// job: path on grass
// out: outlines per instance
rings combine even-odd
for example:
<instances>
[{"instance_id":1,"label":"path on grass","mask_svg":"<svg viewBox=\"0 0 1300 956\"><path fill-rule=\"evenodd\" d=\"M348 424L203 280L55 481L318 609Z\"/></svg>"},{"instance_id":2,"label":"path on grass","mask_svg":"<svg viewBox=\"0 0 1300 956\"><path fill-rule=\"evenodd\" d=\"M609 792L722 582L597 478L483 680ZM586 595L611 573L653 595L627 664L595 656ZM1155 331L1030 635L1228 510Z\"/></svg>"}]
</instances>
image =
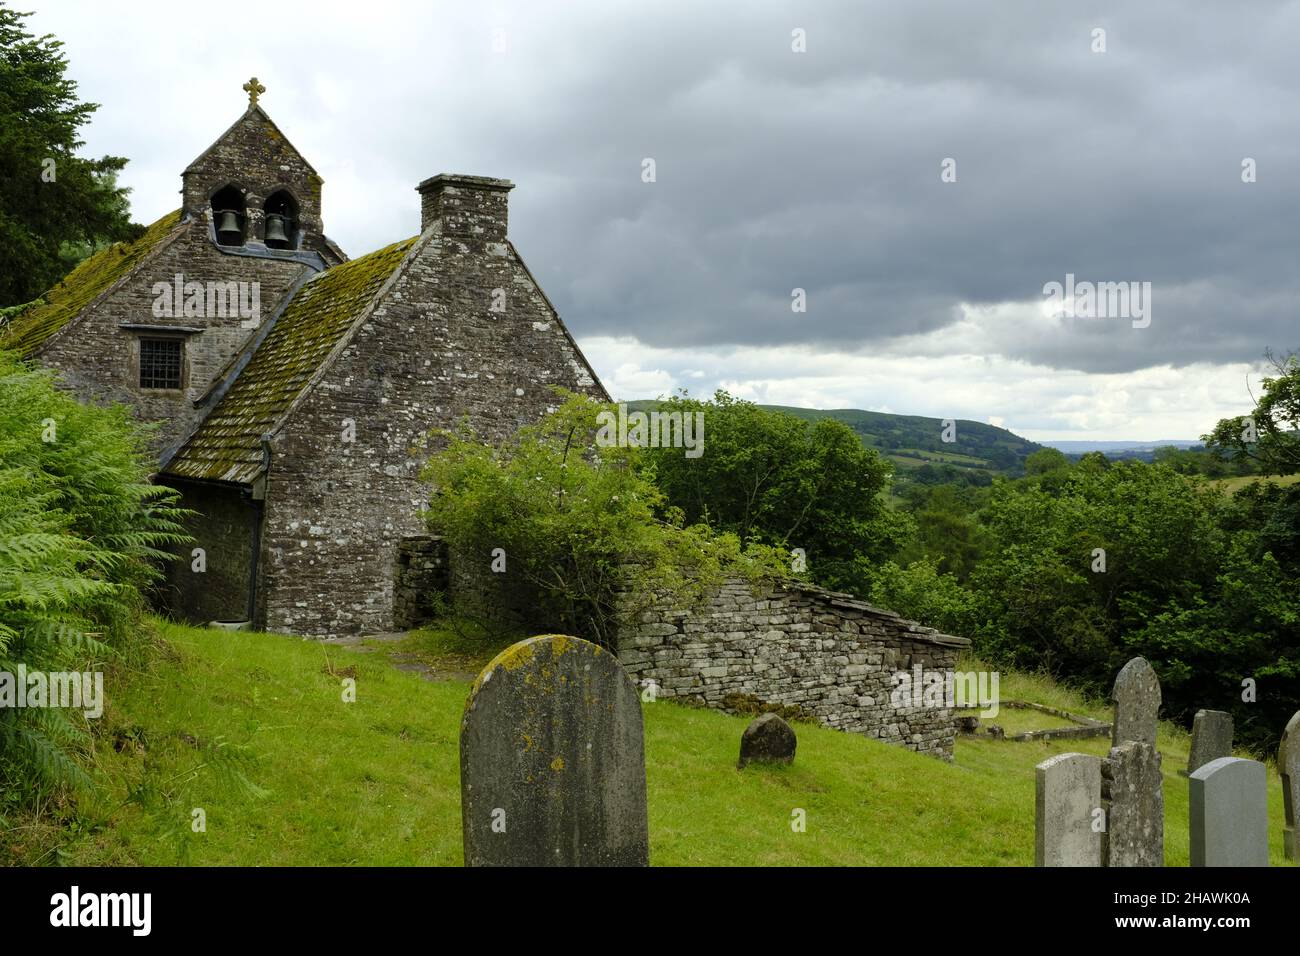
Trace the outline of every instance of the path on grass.
<instances>
[{"instance_id":1,"label":"path on grass","mask_svg":"<svg viewBox=\"0 0 1300 956\"><path fill-rule=\"evenodd\" d=\"M359 653L372 653L378 650L383 650L393 666L399 670L415 674L423 679L431 681L453 681L473 682L478 674L462 670L431 665L417 655L396 650L392 647L408 637L409 632L388 632L372 634L350 635L324 639L321 644L348 647Z\"/></svg>"}]
</instances>

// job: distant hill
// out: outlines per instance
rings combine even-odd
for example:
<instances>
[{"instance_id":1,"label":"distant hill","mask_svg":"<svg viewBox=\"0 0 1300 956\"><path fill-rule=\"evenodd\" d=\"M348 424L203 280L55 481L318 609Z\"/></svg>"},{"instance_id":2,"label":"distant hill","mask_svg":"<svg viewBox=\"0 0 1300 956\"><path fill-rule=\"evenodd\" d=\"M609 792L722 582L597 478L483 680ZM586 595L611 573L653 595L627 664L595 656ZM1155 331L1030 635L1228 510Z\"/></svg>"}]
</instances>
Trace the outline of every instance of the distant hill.
<instances>
[{"instance_id":1,"label":"distant hill","mask_svg":"<svg viewBox=\"0 0 1300 956\"><path fill-rule=\"evenodd\" d=\"M985 484L994 475L1020 475L1026 456L1044 447L998 426L967 420L956 420L955 442L942 442L943 419L893 414L854 409L821 410L777 405L761 405L767 409L777 410L811 421L832 418L847 424L863 442L894 462L898 478L906 480L909 476L928 483L965 477ZM658 404L653 399L627 402L629 410L650 410Z\"/></svg>"},{"instance_id":2,"label":"distant hill","mask_svg":"<svg viewBox=\"0 0 1300 956\"><path fill-rule=\"evenodd\" d=\"M1153 452L1156 448L1168 446L1184 449L1198 446L1202 443L1197 440L1169 440L1135 441L1131 440L1093 441L1069 440L1062 441L1046 440L1043 444L1069 454L1080 454L1092 451L1101 451L1109 455L1113 452L1131 451L1136 452Z\"/></svg>"},{"instance_id":3,"label":"distant hill","mask_svg":"<svg viewBox=\"0 0 1300 956\"><path fill-rule=\"evenodd\" d=\"M1102 441L1068 440L1061 441L1049 440L1042 443L1062 452L1072 459L1077 460L1088 452L1102 452L1108 459L1115 460L1133 459L1150 463L1154 461L1156 450L1162 447L1172 447L1182 450L1203 448L1202 442L1190 440L1169 440L1135 441L1114 440Z\"/></svg>"}]
</instances>

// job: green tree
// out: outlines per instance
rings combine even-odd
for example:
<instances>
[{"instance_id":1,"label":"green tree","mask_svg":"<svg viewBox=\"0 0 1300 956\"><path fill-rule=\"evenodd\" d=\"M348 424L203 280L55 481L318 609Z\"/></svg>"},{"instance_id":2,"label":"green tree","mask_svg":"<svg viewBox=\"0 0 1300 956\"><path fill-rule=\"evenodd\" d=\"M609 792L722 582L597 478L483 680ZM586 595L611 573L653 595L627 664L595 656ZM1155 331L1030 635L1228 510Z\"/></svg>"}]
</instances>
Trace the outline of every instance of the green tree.
<instances>
[{"instance_id":1,"label":"green tree","mask_svg":"<svg viewBox=\"0 0 1300 956\"><path fill-rule=\"evenodd\" d=\"M1135 638L1154 616L1173 606L1188 606L1212 592L1226 538L1218 522L1223 506L1223 495L1166 467L1133 461L1106 463L1096 460L1073 465L1060 491L1049 491L1030 479L998 485L983 518L992 539L987 556L971 576L970 585L981 596L982 622L978 637L984 651L1000 663L1049 672L1102 687L1134 651Z\"/></svg>"},{"instance_id":2,"label":"green tree","mask_svg":"<svg viewBox=\"0 0 1300 956\"><path fill-rule=\"evenodd\" d=\"M1300 472L1300 353L1292 352L1281 358L1266 353L1275 373L1262 379L1262 392L1251 414L1221 420L1211 433L1201 437L1217 455L1230 459L1242 458L1256 463L1264 475L1287 475Z\"/></svg>"},{"instance_id":3,"label":"green tree","mask_svg":"<svg viewBox=\"0 0 1300 956\"><path fill-rule=\"evenodd\" d=\"M1056 448L1045 447L1032 453L1026 457L1024 466L1026 475L1031 476L1039 475L1069 467L1070 462L1067 456Z\"/></svg>"},{"instance_id":4,"label":"green tree","mask_svg":"<svg viewBox=\"0 0 1300 956\"><path fill-rule=\"evenodd\" d=\"M896 556L899 564L905 566L919 560L931 561L938 572L952 574L963 583L980 561L987 545L987 535L975 515L979 505L986 501L991 491L980 488L945 484L935 486L911 485L904 492L908 512L914 521L914 533Z\"/></svg>"},{"instance_id":5,"label":"green tree","mask_svg":"<svg viewBox=\"0 0 1300 956\"><path fill-rule=\"evenodd\" d=\"M67 77L61 42L49 35L37 37L26 31L24 21L30 14L16 12L0 3L0 307L30 302L61 279L81 257L111 241L133 237L139 231L129 221L126 189L117 186L116 177L128 160L108 155L96 160L77 157L74 152L83 145L78 133L99 106L78 100L75 83Z\"/></svg>"},{"instance_id":6,"label":"green tree","mask_svg":"<svg viewBox=\"0 0 1300 956\"><path fill-rule=\"evenodd\" d=\"M704 415L704 454L688 459L680 448L646 449L651 475L670 505L681 510L688 524L701 523L751 541L805 553L809 573L821 585L866 593L872 570L894 552L909 530L905 516L887 509L884 497L892 467L873 450L865 447L851 427L830 418L810 423L787 413L768 410L718 391L710 402L679 395L659 404L661 412Z\"/></svg>"}]
</instances>

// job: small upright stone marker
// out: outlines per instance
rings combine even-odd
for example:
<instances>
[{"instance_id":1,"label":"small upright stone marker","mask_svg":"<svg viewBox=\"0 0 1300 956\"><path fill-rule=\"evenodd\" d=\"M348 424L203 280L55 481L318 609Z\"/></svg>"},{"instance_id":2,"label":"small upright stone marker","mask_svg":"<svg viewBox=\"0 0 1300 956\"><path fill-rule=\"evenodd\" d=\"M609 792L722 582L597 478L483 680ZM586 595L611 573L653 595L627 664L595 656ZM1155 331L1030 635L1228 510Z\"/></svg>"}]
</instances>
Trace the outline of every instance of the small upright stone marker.
<instances>
[{"instance_id":1,"label":"small upright stone marker","mask_svg":"<svg viewBox=\"0 0 1300 956\"><path fill-rule=\"evenodd\" d=\"M1226 712L1202 709L1197 712L1194 719L1187 771L1188 775L1215 759L1232 755L1234 724L1232 716Z\"/></svg>"},{"instance_id":2,"label":"small upright stone marker","mask_svg":"<svg viewBox=\"0 0 1300 956\"><path fill-rule=\"evenodd\" d=\"M1189 775L1190 795L1190 865L1196 867L1214 866L1243 867L1268 866L1267 773L1263 763L1234 757L1221 757L1210 762Z\"/></svg>"},{"instance_id":3,"label":"small upright stone marker","mask_svg":"<svg viewBox=\"0 0 1300 956\"><path fill-rule=\"evenodd\" d=\"M527 639L504 650L482 671L466 702L460 737L464 857L466 866L608 866L648 864L648 829L641 703L635 684L612 655L595 644L569 636L550 635Z\"/></svg>"},{"instance_id":4,"label":"small upright stone marker","mask_svg":"<svg viewBox=\"0 0 1300 956\"><path fill-rule=\"evenodd\" d=\"M1101 805L1101 759L1090 755L1066 752L1036 766L1035 865L1051 867L1096 867L1101 865L1101 835L1093 826L1095 812Z\"/></svg>"},{"instance_id":5,"label":"small upright stone marker","mask_svg":"<svg viewBox=\"0 0 1300 956\"><path fill-rule=\"evenodd\" d=\"M739 762L738 767L742 769L750 762L788 764L793 762L797 745L797 739L792 727L777 714L767 713L758 717L749 724L742 736Z\"/></svg>"},{"instance_id":6,"label":"small upright stone marker","mask_svg":"<svg viewBox=\"0 0 1300 956\"><path fill-rule=\"evenodd\" d=\"M1129 661L1117 676L1112 693L1115 709L1112 747L1102 767L1102 792L1107 827L1102 842L1103 862L1108 867L1156 867L1164 865L1163 820L1163 782L1160 753L1156 747L1158 713L1162 698L1159 681L1149 663L1138 657Z\"/></svg>"},{"instance_id":7,"label":"small upright stone marker","mask_svg":"<svg viewBox=\"0 0 1300 956\"><path fill-rule=\"evenodd\" d=\"M1300 830L1297 826L1297 816L1300 812L1300 710L1288 722L1282 735L1277 761L1283 789L1284 811L1284 850L1287 859L1300 862Z\"/></svg>"}]
</instances>

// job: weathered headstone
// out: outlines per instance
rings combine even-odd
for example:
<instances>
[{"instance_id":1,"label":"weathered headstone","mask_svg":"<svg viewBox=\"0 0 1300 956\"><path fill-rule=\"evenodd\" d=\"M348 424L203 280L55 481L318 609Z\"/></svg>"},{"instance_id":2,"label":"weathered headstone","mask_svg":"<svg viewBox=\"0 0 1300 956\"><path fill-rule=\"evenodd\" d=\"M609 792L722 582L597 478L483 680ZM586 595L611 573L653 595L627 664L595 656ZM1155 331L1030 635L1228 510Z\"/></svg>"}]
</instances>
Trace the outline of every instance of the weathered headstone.
<instances>
[{"instance_id":1,"label":"weathered headstone","mask_svg":"<svg viewBox=\"0 0 1300 956\"><path fill-rule=\"evenodd\" d=\"M777 714L767 713L755 718L742 734L739 763L739 768L743 768L750 762L789 764L794 760L798 740L792 728Z\"/></svg>"},{"instance_id":2,"label":"weathered headstone","mask_svg":"<svg viewBox=\"0 0 1300 956\"><path fill-rule=\"evenodd\" d=\"M1243 867L1268 865L1267 775L1265 766L1257 761L1221 756L1189 774L1190 865L1195 867L1214 866Z\"/></svg>"},{"instance_id":3,"label":"weathered headstone","mask_svg":"<svg viewBox=\"0 0 1300 956\"><path fill-rule=\"evenodd\" d=\"M1106 829L1102 842L1103 864L1110 867L1164 866L1163 825L1163 779L1161 771L1161 756L1155 744L1161 695L1159 680L1145 658L1137 657L1129 661L1118 674L1113 688L1114 716L1112 747L1102 767L1102 793L1106 816Z\"/></svg>"},{"instance_id":4,"label":"weathered headstone","mask_svg":"<svg viewBox=\"0 0 1300 956\"><path fill-rule=\"evenodd\" d=\"M460 735L463 838L465 865L556 866L644 865L648 864L648 830L641 702L635 684L612 655L593 643L561 635L546 635L517 643L499 654L480 674L466 703Z\"/></svg>"},{"instance_id":5,"label":"weathered headstone","mask_svg":"<svg viewBox=\"0 0 1300 956\"><path fill-rule=\"evenodd\" d=\"M1282 782L1284 807L1284 849L1287 859L1300 862L1300 829L1297 825L1297 816L1300 812L1300 710L1288 722L1282 736L1278 754L1278 767Z\"/></svg>"},{"instance_id":6,"label":"weathered headstone","mask_svg":"<svg viewBox=\"0 0 1300 956\"><path fill-rule=\"evenodd\" d=\"M1234 725L1232 716L1226 712L1202 709L1197 712L1194 719L1187 770L1188 775L1216 758L1232 756Z\"/></svg>"},{"instance_id":7,"label":"weathered headstone","mask_svg":"<svg viewBox=\"0 0 1300 956\"><path fill-rule=\"evenodd\" d=\"M1114 704L1114 717L1112 744L1116 746L1128 741L1136 741L1154 746L1156 742L1158 713L1162 700L1160 683L1154 671L1144 658L1137 657L1130 660L1117 675L1111 697Z\"/></svg>"},{"instance_id":8,"label":"weathered headstone","mask_svg":"<svg viewBox=\"0 0 1300 956\"><path fill-rule=\"evenodd\" d=\"M1163 824L1163 796L1160 754L1154 746L1136 741L1129 741L1111 749L1103 765L1103 799L1106 810L1106 830L1102 842L1105 865L1111 867L1158 867L1164 865Z\"/></svg>"},{"instance_id":9,"label":"weathered headstone","mask_svg":"<svg viewBox=\"0 0 1300 956\"><path fill-rule=\"evenodd\" d=\"M1036 766L1035 865L1053 867L1095 867L1101 865L1101 833L1094 828L1094 816L1101 803L1101 760L1097 757L1075 753L1060 754Z\"/></svg>"}]
</instances>

